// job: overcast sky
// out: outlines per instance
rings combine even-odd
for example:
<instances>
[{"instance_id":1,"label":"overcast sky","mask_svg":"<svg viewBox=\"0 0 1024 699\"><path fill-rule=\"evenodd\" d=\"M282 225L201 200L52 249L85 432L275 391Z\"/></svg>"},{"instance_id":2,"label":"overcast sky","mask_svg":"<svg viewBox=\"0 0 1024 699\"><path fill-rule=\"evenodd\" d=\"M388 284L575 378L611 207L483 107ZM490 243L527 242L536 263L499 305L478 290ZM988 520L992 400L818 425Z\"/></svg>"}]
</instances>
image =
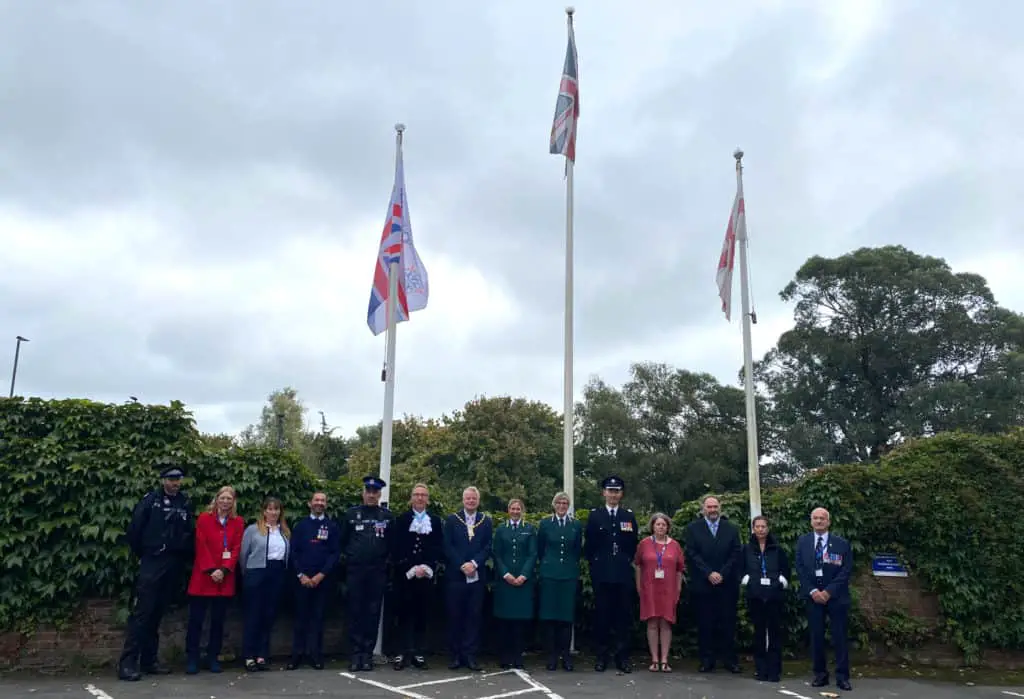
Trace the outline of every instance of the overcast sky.
<instances>
[{"instance_id":1,"label":"overcast sky","mask_svg":"<svg viewBox=\"0 0 1024 699\"><path fill-rule=\"evenodd\" d=\"M438 416L479 395L518 394L561 406L564 209L563 160L546 152L567 37L563 7L552 0L315 2L177 2L0 0L0 356L12 360L16 334L24 335L17 389L23 395L188 403L204 432L237 431L256 419L269 391L294 385L317 423L319 410L346 434L382 416L384 341L365 326L369 289L393 176L395 121L406 123L405 165L413 234L432 281L429 307L399 327L396 412ZM760 322L754 329L755 358L769 349L793 317L777 294L807 256L842 254L863 245L901 244L986 276L1000 303L1024 312L1021 202L1024 198L1024 49L1018 34L1024 9L1011 2L921 0L642 2L576 0L581 102L576 173L576 392L593 374L620 385L633 361L659 360L735 382L743 358L737 312L729 325L719 310L714 274L735 187L733 149L743 147L753 286Z\"/></svg>"}]
</instances>

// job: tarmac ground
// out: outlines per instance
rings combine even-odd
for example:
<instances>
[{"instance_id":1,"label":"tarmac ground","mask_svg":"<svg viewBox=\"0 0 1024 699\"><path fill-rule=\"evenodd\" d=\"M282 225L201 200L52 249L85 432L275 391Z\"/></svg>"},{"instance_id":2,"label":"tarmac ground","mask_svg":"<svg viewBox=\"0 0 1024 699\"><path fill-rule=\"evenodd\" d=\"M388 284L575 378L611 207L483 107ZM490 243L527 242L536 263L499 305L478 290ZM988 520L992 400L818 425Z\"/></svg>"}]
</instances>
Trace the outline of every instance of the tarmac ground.
<instances>
[{"instance_id":1,"label":"tarmac ground","mask_svg":"<svg viewBox=\"0 0 1024 699\"><path fill-rule=\"evenodd\" d=\"M289 672L277 667L269 671L250 674L229 666L220 674L205 672L191 676L180 674L145 678L138 683L120 682L112 672L87 675L62 675L57 677L13 675L0 679L0 697L6 699L227 699L282 697L397 699L501 699L520 696L524 699L623 699L636 696L651 699L817 699L842 696L894 699L993 699L1024 698L1024 687L991 687L897 679L853 678L853 692L841 692L834 686L812 689L807 678L786 678L780 683L759 683L748 675L699 674L679 669L672 673L651 673L642 665L628 676L611 670L597 674L588 666L577 666L576 672L549 672L545 670L468 672L443 669L393 671L390 666L379 667L372 672L348 673L347 664L336 660L320 671L306 667Z\"/></svg>"}]
</instances>

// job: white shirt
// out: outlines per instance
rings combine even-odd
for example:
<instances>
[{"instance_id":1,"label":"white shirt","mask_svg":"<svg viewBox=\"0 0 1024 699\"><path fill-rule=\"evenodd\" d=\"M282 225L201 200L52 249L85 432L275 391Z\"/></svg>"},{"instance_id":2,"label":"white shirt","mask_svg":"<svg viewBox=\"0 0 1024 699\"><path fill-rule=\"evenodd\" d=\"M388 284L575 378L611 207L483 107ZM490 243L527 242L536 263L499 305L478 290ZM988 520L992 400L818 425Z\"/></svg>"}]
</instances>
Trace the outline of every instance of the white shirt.
<instances>
[{"instance_id":1,"label":"white shirt","mask_svg":"<svg viewBox=\"0 0 1024 699\"><path fill-rule=\"evenodd\" d=\"M269 527L268 535L267 552L267 561L283 561L286 555L287 545L283 536L280 531L280 526Z\"/></svg>"}]
</instances>

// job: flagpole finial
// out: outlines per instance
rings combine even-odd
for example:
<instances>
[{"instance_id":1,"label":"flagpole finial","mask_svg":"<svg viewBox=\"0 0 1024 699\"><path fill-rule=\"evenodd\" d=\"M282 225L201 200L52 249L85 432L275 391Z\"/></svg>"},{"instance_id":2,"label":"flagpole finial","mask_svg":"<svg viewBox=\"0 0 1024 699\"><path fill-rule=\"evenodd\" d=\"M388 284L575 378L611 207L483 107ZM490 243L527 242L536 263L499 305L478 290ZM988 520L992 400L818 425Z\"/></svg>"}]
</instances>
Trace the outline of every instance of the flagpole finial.
<instances>
[{"instance_id":1,"label":"flagpole finial","mask_svg":"<svg viewBox=\"0 0 1024 699\"><path fill-rule=\"evenodd\" d=\"M396 123L394 129L395 127L396 132L400 134L404 131L406 127L404 124L400 123Z\"/></svg>"},{"instance_id":2,"label":"flagpole finial","mask_svg":"<svg viewBox=\"0 0 1024 699\"><path fill-rule=\"evenodd\" d=\"M744 154L744 153L741 149L737 148L734 152L733 156L739 164L739 161L743 158Z\"/></svg>"},{"instance_id":3,"label":"flagpole finial","mask_svg":"<svg viewBox=\"0 0 1024 699\"><path fill-rule=\"evenodd\" d=\"M570 16L570 17L574 14L575 10L576 9L572 6L567 6L565 10L566 14Z\"/></svg>"}]
</instances>

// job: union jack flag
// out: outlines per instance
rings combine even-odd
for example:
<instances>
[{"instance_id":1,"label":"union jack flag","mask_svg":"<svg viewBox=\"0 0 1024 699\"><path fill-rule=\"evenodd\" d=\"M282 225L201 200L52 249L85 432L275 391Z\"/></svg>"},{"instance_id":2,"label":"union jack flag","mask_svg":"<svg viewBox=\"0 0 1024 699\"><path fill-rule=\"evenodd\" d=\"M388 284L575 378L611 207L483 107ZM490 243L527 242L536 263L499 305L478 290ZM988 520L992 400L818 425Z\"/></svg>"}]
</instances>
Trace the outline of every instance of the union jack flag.
<instances>
[{"instance_id":1,"label":"union jack flag","mask_svg":"<svg viewBox=\"0 0 1024 699\"><path fill-rule=\"evenodd\" d=\"M401 150L399 148L394 184L387 218L384 226L370 295L367 320L371 332L376 336L387 330L388 322L387 314L389 287L389 274L392 263L397 263L399 272L395 322L408 321L410 312L426 308L429 292L429 284L427 272L420 259L413 242L404 182L404 169Z\"/></svg>"},{"instance_id":2,"label":"union jack flag","mask_svg":"<svg viewBox=\"0 0 1024 699\"><path fill-rule=\"evenodd\" d=\"M570 161L575 162L577 122L580 112L578 76L578 63L573 26L570 18L567 50L550 138L549 153L564 155Z\"/></svg>"}]
</instances>

